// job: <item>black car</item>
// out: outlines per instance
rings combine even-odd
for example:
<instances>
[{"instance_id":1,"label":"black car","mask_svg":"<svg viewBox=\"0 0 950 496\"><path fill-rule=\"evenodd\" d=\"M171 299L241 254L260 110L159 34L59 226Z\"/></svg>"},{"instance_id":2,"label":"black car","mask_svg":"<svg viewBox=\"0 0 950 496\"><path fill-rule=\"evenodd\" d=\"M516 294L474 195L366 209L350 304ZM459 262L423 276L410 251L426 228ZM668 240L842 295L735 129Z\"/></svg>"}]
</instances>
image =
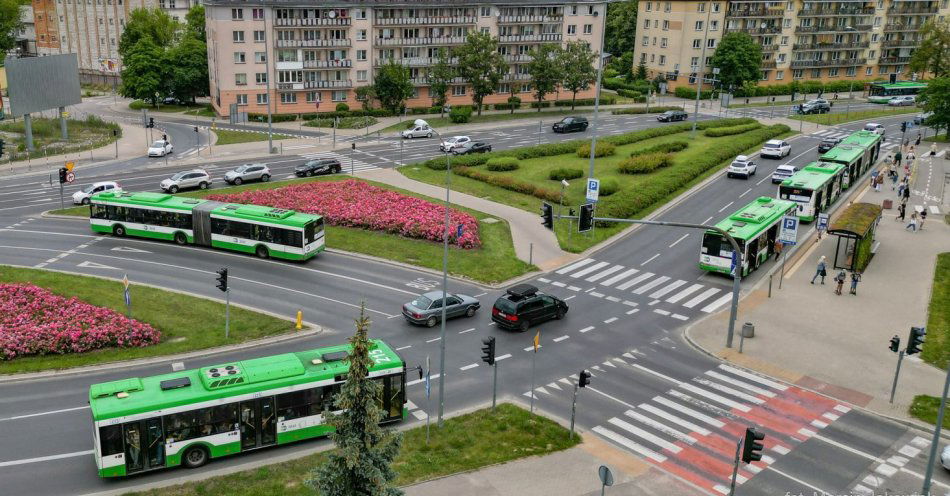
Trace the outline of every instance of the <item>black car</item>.
<instances>
[{"instance_id":1,"label":"black car","mask_svg":"<svg viewBox=\"0 0 950 496\"><path fill-rule=\"evenodd\" d=\"M470 141L453 148L451 152L456 155L460 155L472 153L480 153L491 152L492 148L490 144L483 142Z\"/></svg>"},{"instance_id":2,"label":"black car","mask_svg":"<svg viewBox=\"0 0 950 496\"><path fill-rule=\"evenodd\" d=\"M310 160L303 164L295 167L294 172L297 177L313 176L319 174L326 174L339 173L342 167L339 160L330 158L324 158L322 159L318 159Z\"/></svg>"},{"instance_id":3,"label":"black car","mask_svg":"<svg viewBox=\"0 0 950 496\"><path fill-rule=\"evenodd\" d=\"M589 124L587 119L583 117L566 117L552 126L552 130L556 133L562 132L573 132L578 131L583 132L588 128Z\"/></svg>"},{"instance_id":4,"label":"black car","mask_svg":"<svg viewBox=\"0 0 950 496\"><path fill-rule=\"evenodd\" d=\"M819 144L817 148L819 154L825 153L841 143L842 138L824 138Z\"/></svg>"},{"instance_id":5,"label":"black car","mask_svg":"<svg viewBox=\"0 0 950 496\"><path fill-rule=\"evenodd\" d=\"M661 122L666 122L683 121L688 118L688 114L681 110L671 110L663 113L657 116L657 120Z\"/></svg>"},{"instance_id":6,"label":"black car","mask_svg":"<svg viewBox=\"0 0 950 496\"><path fill-rule=\"evenodd\" d=\"M553 296L539 292L538 288L529 284L519 284L508 289L505 294L497 299L492 308L492 320L500 327L507 329L525 331L532 325L551 319L561 319L568 310L568 306L565 301Z\"/></svg>"}]
</instances>

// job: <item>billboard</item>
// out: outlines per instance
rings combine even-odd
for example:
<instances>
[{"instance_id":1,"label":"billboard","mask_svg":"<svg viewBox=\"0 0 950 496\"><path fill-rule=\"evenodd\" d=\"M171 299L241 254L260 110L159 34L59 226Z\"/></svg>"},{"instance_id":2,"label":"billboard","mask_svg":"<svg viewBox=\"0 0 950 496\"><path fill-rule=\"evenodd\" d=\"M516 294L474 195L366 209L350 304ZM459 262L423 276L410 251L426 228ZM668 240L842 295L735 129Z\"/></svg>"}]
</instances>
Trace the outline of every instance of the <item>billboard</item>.
<instances>
[{"instance_id":1,"label":"billboard","mask_svg":"<svg viewBox=\"0 0 950 496\"><path fill-rule=\"evenodd\" d=\"M8 114L18 116L81 103L77 54L68 54L37 57L15 58L9 57L5 60L10 108Z\"/></svg>"}]
</instances>

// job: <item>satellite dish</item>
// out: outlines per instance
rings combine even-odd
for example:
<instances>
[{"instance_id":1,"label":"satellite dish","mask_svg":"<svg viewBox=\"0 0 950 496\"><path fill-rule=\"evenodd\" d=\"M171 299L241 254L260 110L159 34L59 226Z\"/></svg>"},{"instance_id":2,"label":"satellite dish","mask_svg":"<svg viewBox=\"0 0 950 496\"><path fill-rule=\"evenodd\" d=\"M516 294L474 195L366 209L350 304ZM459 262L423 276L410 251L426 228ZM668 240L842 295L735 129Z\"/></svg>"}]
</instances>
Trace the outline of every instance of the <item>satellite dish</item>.
<instances>
[{"instance_id":1,"label":"satellite dish","mask_svg":"<svg viewBox=\"0 0 950 496\"><path fill-rule=\"evenodd\" d=\"M328 12L327 16L328 18L333 19L337 17L337 12L333 10L332 10Z\"/></svg>"}]
</instances>

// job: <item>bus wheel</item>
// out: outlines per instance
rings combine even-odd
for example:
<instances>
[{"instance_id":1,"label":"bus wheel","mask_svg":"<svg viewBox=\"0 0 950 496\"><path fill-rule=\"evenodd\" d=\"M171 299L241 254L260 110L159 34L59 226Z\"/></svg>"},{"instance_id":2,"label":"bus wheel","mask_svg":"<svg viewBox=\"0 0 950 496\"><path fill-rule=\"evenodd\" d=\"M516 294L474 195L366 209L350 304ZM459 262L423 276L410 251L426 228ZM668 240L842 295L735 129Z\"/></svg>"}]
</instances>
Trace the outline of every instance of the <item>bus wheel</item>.
<instances>
[{"instance_id":1,"label":"bus wheel","mask_svg":"<svg viewBox=\"0 0 950 496\"><path fill-rule=\"evenodd\" d=\"M264 246L261 245L256 248L256 255L260 258L264 259L268 258L269 254L268 253L268 249Z\"/></svg>"},{"instance_id":2,"label":"bus wheel","mask_svg":"<svg viewBox=\"0 0 950 496\"><path fill-rule=\"evenodd\" d=\"M126 229L121 225L116 225L114 228L114 234L119 237L124 237L126 234Z\"/></svg>"},{"instance_id":3,"label":"bus wheel","mask_svg":"<svg viewBox=\"0 0 950 496\"><path fill-rule=\"evenodd\" d=\"M182 462L187 468L197 468L207 463L209 457L207 452L202 446L196 446L188 449L183 455Z\"/></svg>"},{"instance_id":4,"label":"bus wheel","mask_svg":"<svg viewBox=\"0 0 950 496\"><path fill-rule=\"evenodd\" d=\"M174 236L174 240L177 244L181 245L185 245L187 243L187 239L186 235L182 232L176 232Z\"/></svg>"}]
</instances>

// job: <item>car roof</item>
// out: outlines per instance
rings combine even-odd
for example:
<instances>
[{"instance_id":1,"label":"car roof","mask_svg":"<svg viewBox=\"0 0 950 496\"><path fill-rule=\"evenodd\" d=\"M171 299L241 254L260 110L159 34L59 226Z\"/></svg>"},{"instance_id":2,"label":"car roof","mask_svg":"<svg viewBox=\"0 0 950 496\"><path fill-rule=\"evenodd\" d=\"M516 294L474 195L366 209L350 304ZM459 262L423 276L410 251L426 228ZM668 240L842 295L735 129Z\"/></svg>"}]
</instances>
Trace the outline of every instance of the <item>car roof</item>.
<instances>
[{"instance_id":1,"label":"car roof","mask_svg":"<svg viewBox=\"0 0 950 496\"><path fill-rule=\"evenodd\" d=\"M766 144L778 144L780 145L784 143L784 141L782 140L777 139L767 140Z\"/></svg>"},{"instance_id":2,"label":"car roof","mask_svg":"<svg viewBox=\"0 0 950 496\"><path fill-rule=\"evenodd\" d=\"M777 166L777 170L794 170L797 168L793 165L789 164L785 164Z\"/></svg>"},{"instance_id":3,"label":"car roof","mask_svg":"<svg viewBox=\"0 0 950 496\"><path fill-rule=\"evenodd\" d=\"M427 298L434 301L438 300L442 298L442 291L431 291L421 294L420 296ZM446 293L446 296L455 296L451 293Z\"/></svg>"},{"instance_id":4,"label":"car roof","mask_svg":"<svg viewBox=\"0 0 950 496\"><path fill-rule=\"evenodd\" d=\"M743 155L739 155L733 160L735 161L746 162L750 161L750 158L747 156Z\"/></svg>"}]
</instances>

